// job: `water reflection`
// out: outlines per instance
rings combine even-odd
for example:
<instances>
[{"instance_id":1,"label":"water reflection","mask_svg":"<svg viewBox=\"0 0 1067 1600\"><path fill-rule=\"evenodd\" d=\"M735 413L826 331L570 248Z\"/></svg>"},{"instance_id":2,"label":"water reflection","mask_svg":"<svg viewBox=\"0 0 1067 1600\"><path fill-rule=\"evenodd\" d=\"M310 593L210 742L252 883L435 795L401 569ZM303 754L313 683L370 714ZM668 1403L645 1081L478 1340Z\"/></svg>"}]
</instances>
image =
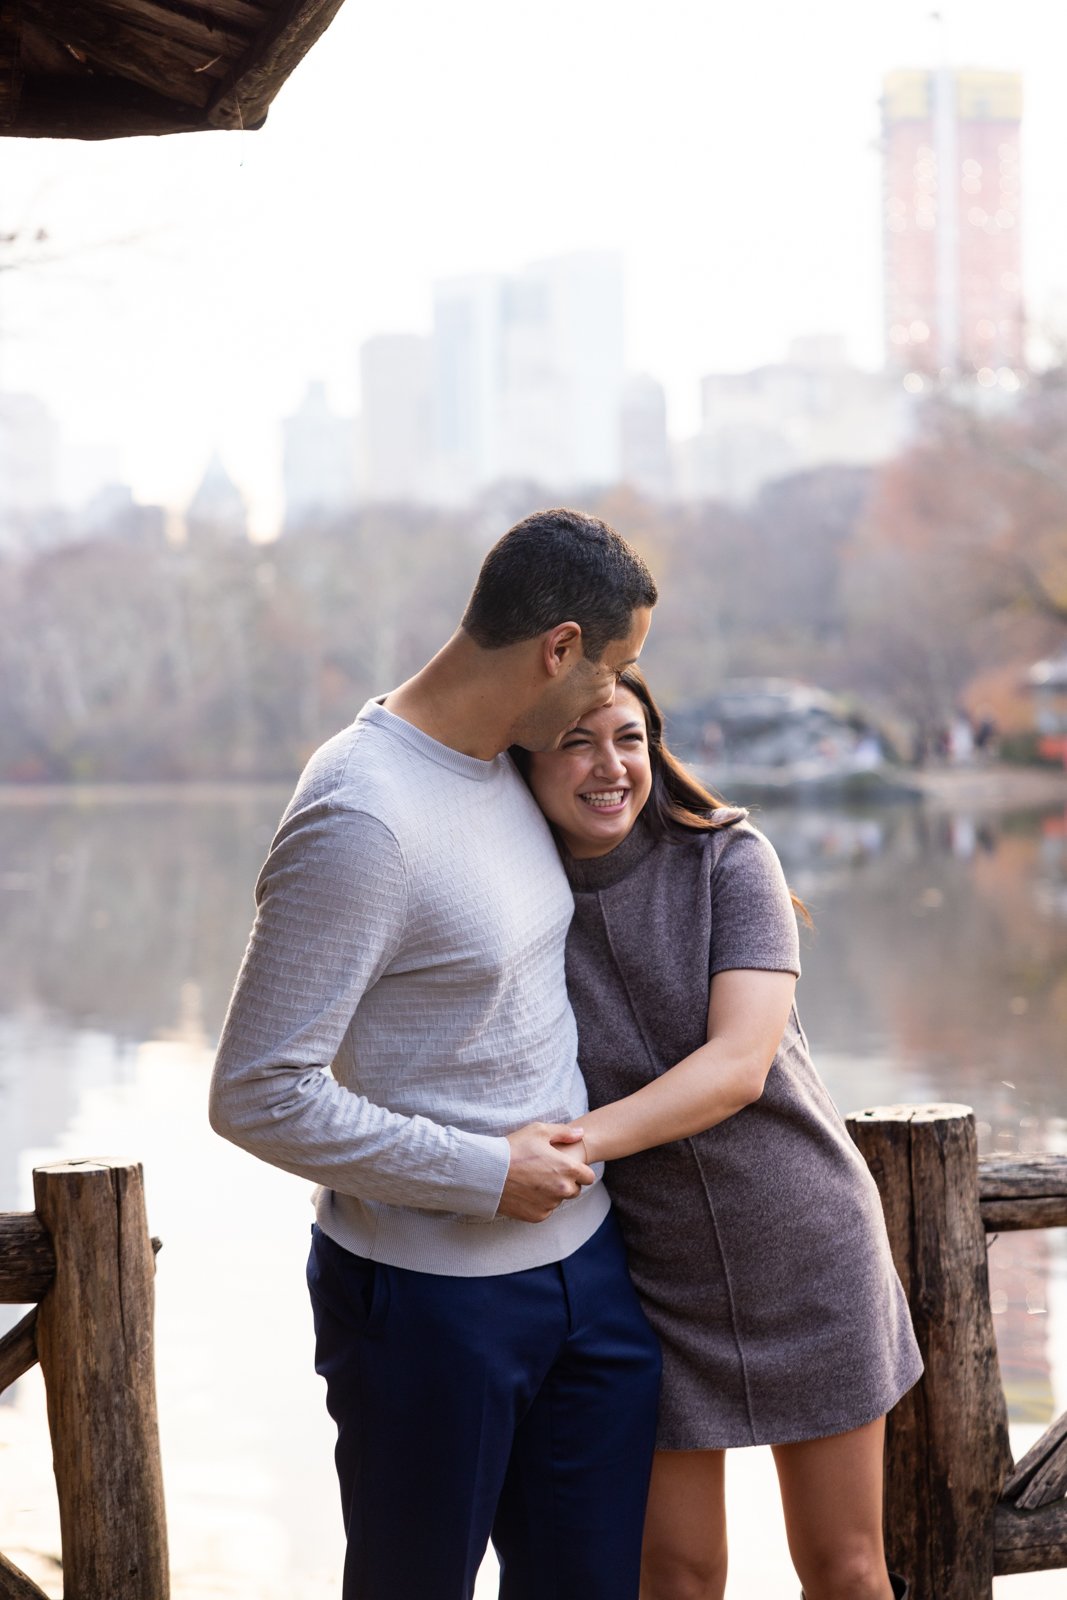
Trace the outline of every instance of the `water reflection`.
<instances>
[{"instance_id":1,"label":"water reflection","mask_svg":"<svg viewBox=\"0 0 1067 1600\"><path fill-rule=\"evenodd\" d=\"M109 1147L145 1160L152 1226L168 1240L160 1272L160 1363L171 1386L171 1513L177 1539L185 1504L191 1562L239 1572L231 1531L245 1517L244 1575L254 1547L269 1551L279 1596L297 1600L296 1572L312 1573L309 1538L337 1561L328 1437L315 1379L307 1373L309 1338L297 1280L306 1231L302 1186L212 1139L202 1113L210 1057L251 920L253 883L286 796L280 790L142 799L0 803L0 1210L27 1207L33 1161ZM757 819L777 844L793 886L813 908L817 932L805 941L801 1011L822 1075L842 1108L905 1100L958 1099L976 1107L984 1149L1067 1149L1067 817L1062 813L952 816L905 805L880 811L764 810ZM1067 1283L1062 1232L1005 1236L990 1247L992 1294L1006 1386L1015 1418L1040 1421L1067 1401ZM225 1491L210 1473L215 1449L223 1478L250 1484L250 1461L273 1479L269 1513L297 1553L284 1556L269 1543L260 1509L227 1501L226 1528L211 1507ZM256 1397L280 1364L287 1369L278 1393L306 1381L283 1424ZM223 1346L197 1313L214 1299L230 1308ZM224 1219L237 1214L258 1219L237 1259ZM321 1566L308 1594L335 1593L334 1573ZM219 1348L229 1351L229 1393L220 1396ZM262 1574L254 1591L273 1600L274 1579ZM239 1446L218 1443L223 1417ZM204 1553L205 1530L216 1526L217 1549ZM248 1594L247 1577L234 1576L234 1593Z\"/></svg>"}]
</instances>

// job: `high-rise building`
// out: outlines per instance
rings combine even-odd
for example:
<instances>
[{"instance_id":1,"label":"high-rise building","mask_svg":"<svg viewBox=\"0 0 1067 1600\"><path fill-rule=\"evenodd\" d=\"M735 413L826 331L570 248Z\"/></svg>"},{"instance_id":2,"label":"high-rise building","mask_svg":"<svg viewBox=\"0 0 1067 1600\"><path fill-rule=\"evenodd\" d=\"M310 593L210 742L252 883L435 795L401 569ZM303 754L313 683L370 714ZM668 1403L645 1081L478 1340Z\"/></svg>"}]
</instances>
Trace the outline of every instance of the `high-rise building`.
<instances>
[{"instance_id":1,"label":"high-rise building","mask_svg":"<svg viewBox=\"0 0 1067 1600\"><path fill-rule=\"evenodd\" d=\"M361 346L359 359L365 486L369 500L422 502L431 497L433 453L431 378L432 372L430 340L416 334L391 334L372 337Z\"/></svg>"},{"instance_id":2,"label":"high-rise building","mask_svg":"<svg viewBox=\"0 0 1067 1600\"><path fill-rule=\"evenodd\" d=\"M324 383L310 382L304 399L297 411L283 422L283 479L285 495L284 529L288 533L318 521L329 521L352 509L357 500L356 427L353 419L337 415L329 404Z\"/></svg>"},{"instance_id":3,"label":"high-rise building","mask_svg":"<svg viewBox=\"0 0 1067 1600\"><path fill-rule=\"evenodd\" d=\"M899 386L882 373L867 372L850 365L841 340L825 336L793 341L787 360L743 373L707 375L702 381L702 430L683 452L679 465L683 492L695 498L715 498L736 504L750 501L769 480L826 465L865 465L889 458L899 447L907 430L907 401Z\"/></svg>"},{"instance_id":4,"label":"high-rise building","mask_svg":"<svg viewBox=\"0 0 1067 1600\"><path fill-rule=\"evenodd\" d=\"M620 413L623 378L623 300L621 259L611 252L582 252L541 261L506 277L482 276L440 283L434 290L434 406L438 487L443 499L460 502L493 482L524 479L556 491L615 483L620 473Z\"/></svg>"},{"instance_id":5,"label":"high-rise building","mask_svg":"<svg viewBox=\"0 0 1067 1600\"><path fill-rule=\"evenodd\" d=\"M54 512L59 500L58 477L60 442L58 426L43 402L33 395L20 393L1 393L0 398L0 545L31 547L40 542L48 513Z\"/></svg>"},{"instance_id":6,"label":"high-rise building","mask_svg":"<svg viewBox=\"0 0 1067 1600\"><path fill-rule=\"evenodd\" d=\"M1024 366L1019 150L1022 97L1020 76L1014 72L943 68L937 71L901 70L886 75L883 93L885 318L887 366L904 375L906 387L918 391L930 377L945 379L977 374L983 386L1017 387L1017 372Z\"/></svg>"},{"instance_id":7,"label":"high-rise building","mask_svg":"<svg viewBox=\"0 0 1067 1600\"><path fill-rule=\"evenodd\" d=\"M666 396L662 385L648 374L636 374L627 378L623 391L620 422L621 430L621 477L623 482L654 498L663 499L671 493L672 479L666 417Z\"/></svg>"},{"instance_id":8,"label":"high-rise building","mask_svg":"<svg viewBox=\"0 0 1067 1600\"><path fill-rule=\"evenodd\" d=\"M248 539L248 521L247 506L243 495L229 474L218 452L213 452L202 479L186 510L185 521L187 541L193 545L242 542Z\"/></svg>"}]
</instances>

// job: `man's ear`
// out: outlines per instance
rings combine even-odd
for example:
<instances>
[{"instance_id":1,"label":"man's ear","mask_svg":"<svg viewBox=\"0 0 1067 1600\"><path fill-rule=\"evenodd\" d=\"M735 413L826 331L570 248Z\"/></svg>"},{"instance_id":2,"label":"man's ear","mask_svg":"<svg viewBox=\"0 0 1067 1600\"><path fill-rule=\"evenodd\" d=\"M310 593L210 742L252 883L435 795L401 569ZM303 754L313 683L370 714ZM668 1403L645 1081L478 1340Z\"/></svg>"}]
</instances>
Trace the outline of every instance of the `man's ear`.
<instances>
[{"instance_id":1,"label":"man's ear","mask_svg":"<svg viewBox=\"0 0 1067 1600\"><path fill-rule=\"evenodd\" d=\"M565 621L542 636L542 659L544 667L549 676L556 677L573 666L574 662L583 657L582 634L580 625L573 621Z\"/></svg>"}]
</instances>

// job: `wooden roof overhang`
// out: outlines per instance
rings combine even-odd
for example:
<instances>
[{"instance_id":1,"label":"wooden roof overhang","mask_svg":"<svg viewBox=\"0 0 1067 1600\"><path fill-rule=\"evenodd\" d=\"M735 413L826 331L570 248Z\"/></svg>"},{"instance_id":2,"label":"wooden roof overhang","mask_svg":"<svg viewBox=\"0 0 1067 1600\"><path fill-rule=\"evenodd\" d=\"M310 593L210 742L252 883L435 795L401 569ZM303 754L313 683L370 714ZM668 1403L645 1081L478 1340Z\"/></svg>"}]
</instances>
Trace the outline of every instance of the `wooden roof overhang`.
<instances>
[{"instance_id":1,"label":"wooden roof overhang","mask_svg":"<svg viewBox=\"0 0 1067 1600\"><path fill-rule=\"evenodd\" d=\"M246 129L260 127L278 90L339 9L343 0L0 0L0 135L92 139L217 129Z\"/></svg>"}]
</instances>

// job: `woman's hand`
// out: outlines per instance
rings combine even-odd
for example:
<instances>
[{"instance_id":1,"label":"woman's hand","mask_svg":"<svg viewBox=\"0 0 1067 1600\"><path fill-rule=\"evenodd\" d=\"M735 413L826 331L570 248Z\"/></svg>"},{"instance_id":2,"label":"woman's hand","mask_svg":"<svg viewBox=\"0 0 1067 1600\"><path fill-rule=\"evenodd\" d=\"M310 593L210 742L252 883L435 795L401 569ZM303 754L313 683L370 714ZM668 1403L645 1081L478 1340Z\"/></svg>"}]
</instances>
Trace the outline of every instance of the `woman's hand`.
<instances>
[{"instance_id":1,"label":"woman's hand","mask_svg":"<svg viewBox=\"0 0 1067 1600\"><path fill-rule=\"evenodd\" d=\"M710 982L707 1043L632 1095L586 1114L573 1128L584 1131L586 1159L589 1163L619 1158L706 1130L759 1099L790 1015L796 980L792 973L733 969L717 974Z\"/></svg>"},{"instance_id":2,"label":"woman's hand","mask_svg":"<svg viewBox=\"0 0 1067 1600\"><path fill-rule=\"evenodd\" d=\"M511 1151L510 1166L496 1214L527 1222L541 1222L551 1216L561 1203L580 1194L583 1187L593 1184L597 1179L586 1161L582 1125L532 1123L507 1136Z\"/></svg>"}]
</instances>

